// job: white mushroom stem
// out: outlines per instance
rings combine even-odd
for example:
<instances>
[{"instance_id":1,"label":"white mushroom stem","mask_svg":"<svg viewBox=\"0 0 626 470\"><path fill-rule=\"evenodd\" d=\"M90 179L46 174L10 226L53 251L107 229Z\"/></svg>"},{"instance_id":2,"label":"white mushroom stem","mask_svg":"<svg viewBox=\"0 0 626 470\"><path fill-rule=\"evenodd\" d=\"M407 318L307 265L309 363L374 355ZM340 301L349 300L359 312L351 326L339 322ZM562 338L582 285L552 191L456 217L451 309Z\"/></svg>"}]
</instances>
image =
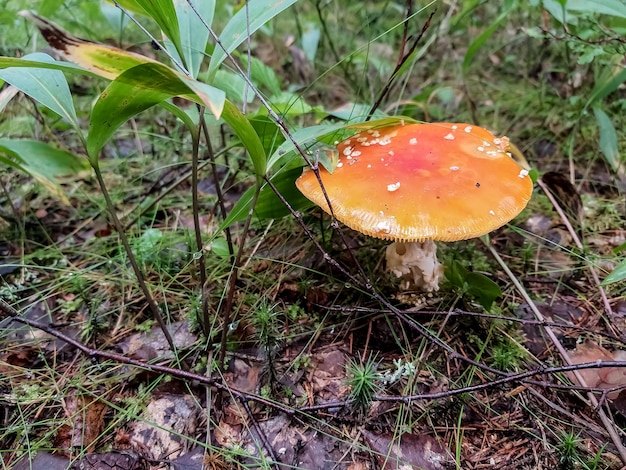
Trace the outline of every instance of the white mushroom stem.
<instances>
[{"instance_id":1,"label":"white mushroom stem","mask_svg":"<svg viewBox=\"0 0 626 470\"><path fill-rule=\"evenodd\" d=\"M391 271L398 277L402 278L401 287L405 289L417 289L428 292L437 291L439 288L439 282L443 274L443 267L438 261L436 255L437 248L434 240L427 240L423 242L395 242L388 246L386 250L386 255L387 269Z\"/></svg>"}]
</instances>

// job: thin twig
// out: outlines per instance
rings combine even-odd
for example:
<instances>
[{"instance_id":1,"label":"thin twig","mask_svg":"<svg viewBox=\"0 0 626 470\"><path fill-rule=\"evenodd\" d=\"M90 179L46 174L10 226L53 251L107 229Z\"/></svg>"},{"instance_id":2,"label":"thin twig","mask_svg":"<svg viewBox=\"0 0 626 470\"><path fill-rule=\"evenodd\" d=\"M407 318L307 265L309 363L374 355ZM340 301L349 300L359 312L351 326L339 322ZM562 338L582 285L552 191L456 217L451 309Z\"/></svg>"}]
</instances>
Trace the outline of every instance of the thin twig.
<instances>
[{"instance_id":1,"label":"thin twig","mask_svg":"<svg viewBox=\"0 0 626 470\"><path fill-rule=\"evenodd\" d=\"M545 318L520 282L494 248L485 237L480 237L487 247L531 309L534 314L539 321L545 321ZM611 420L603 408L599 407L599 403L596 397L591 392L587 392L587 396L590 402L597 411L599 417L602 423L619 453L623 463L626 464L626 448L623 444L617 431L615 423ZM544 330L560 354L565 363L569 365L573 365L571 358L553 331L549 326L544 326ZM587 387L586 382L578 370L573 370L576 379L582 387Z\"/></svg>"},{"instance_id":2,"label":"thin twig","mask_svg":"<svg viewBox=\"0 0 626 470\"><path fill-rule=\"evenodd\" d=\"M399 72L406 62L413 54L416 49L419 42L430 26L431 21L436 11L435 9L429 16L429 17L423 26L420 32L411 45L408 51L405 51L407 36L403 37L399 58L393 71L390 75L385 85L372 106L369 111L366 120L370 120L375 112L380 106L384 99L390 91L393 84L399 73ZM406 35L407 30L406 25L410 16L410 10L408 10L407 15L405 19L405 27L404 34ZM411 1L409 3L408 9L411 9Z\"/></svg>"},{"instance_id":3,"label":"thin twig","mask_svg":"<svg viewBox=\"0 0 626 470\"><path fill-rule=\"evenodd\" d=\"M213 377L199 374L180 369L157 364L152 364L130 358L120 354L91 348L70 336L58 331L48 323L35 321L23 316L15 309L0 299L0 312L12 320L40 330L66 343L75 347L81 352L89 357L106 359L117 363L130 365L141 369L211 386L224 391L241 400L253 401L285 413L290 416L299 414L306 415L309 411L321 410L348 405L349 401L338 401L297 408L292 408L257 395L241 391ZM468 393L487 389L496 385L512 384L516 382L527 383L547 388L559 388L559 386L545 382L528 381L529 377L592 369L626 367L626 361L596 361L589 363L551 367L542 367L516 374L507 374L503 377L486 383L438 392L403 396L374 396L375 400L382 401L408 403L420 400L430 400L448 398ZM567 386L570 390L603 391L587 387Z\"/></svg>"}]
</instances>

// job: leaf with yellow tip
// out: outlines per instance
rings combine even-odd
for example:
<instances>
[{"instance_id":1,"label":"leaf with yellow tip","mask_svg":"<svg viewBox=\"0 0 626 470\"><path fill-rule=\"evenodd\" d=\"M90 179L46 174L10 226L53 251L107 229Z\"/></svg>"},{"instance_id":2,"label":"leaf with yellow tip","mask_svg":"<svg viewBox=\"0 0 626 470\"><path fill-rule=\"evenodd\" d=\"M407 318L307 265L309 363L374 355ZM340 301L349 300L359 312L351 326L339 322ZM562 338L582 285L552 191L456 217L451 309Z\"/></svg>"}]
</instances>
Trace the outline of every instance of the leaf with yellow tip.
<instances>
[{"instance_id":1,"label":"leaf with yellow tip","mask_svg":"<svg viewBox=\"0 0 626 470\"><path fill-rule=\"evenodd\" d=\"M110 46L81 39L70 34L48 20L32 12L24 10L18 14L30 20L38 29L53 50L64 58L101 77L112 80L129 68L148 62L159 63L145 56Z\"/></svg>"},{"instance_id":2,"label":"leaf with yellow tip","mask_svg":"<svg viewBox=\"0 0 626 470\"><path fill-rule=\"evenodd\" d=\"M147 57L110 46L96 43L74 37L49 21L31 12L23 11L21 15L31 20L37 27L44 38L55 51L67 60L76 64L88 71L106 79L114 80L128 70L140 65L151 64L154 68L168 75L168 79L165 84L161 83L166 89L153 88L156 93L162 92L169 93L173 87L181 92L180 96L204 105L218 118L223 110L225 95L223 91L204 83L194 80L175 70ZM161 86L156 82L143 82L144 76L135 77L132 73L125 77L128 84L148 89L152 86Z\"/></svg>"}]
</instances>

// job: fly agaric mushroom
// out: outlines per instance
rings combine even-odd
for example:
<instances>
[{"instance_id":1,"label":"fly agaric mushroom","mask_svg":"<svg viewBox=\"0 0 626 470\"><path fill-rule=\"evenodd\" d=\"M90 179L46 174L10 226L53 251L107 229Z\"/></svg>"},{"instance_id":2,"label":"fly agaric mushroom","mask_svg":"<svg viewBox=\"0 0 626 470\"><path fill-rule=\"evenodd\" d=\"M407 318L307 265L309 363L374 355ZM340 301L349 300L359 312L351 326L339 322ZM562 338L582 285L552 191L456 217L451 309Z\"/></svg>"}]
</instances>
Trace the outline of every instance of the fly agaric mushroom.
<instances>
[{"instance_id":1,"label":"fly agaric mushroom","mask_svg":"<svg viewBox=\"0 0 626 470\"><path fill-rule=\"evenodd\" d=\"M370 236L395 241L386 249L387 267L404 281L404 287L413 287L428 291L438 290L443 270L436 258L436 240L448 242L478 237L500 227L516 216L526 205L532 193L532 182L527 172L511 158L507 137L497 137L481 127L456 123L402 124L362 131L338 144L339 159L333 174L320 167L319 173L323 186L323 190L312 170L306 169L296 182L298 189L308 198L348 227Z\"/></svg>"}]
</instances>

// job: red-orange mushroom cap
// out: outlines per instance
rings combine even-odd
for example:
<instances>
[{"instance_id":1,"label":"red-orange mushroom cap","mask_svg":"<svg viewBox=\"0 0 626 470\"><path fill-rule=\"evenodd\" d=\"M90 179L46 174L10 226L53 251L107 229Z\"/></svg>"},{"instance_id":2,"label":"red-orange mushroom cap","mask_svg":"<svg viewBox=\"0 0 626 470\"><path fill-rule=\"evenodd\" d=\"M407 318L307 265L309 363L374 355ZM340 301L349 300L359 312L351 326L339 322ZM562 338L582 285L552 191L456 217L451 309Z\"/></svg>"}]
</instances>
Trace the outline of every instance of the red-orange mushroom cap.
<instances>
[{"instance_id":1,"label":"red-orange mushroom cap","mask_svg":"<svg viewBox=\"0 0 626 470\"><path fill-rule=\"evenodd\" d=\"M314 173L307 168L296 182L297 187L309 199L330 214L324 191L328 195L335 218L353 229L377 238L407 242L428 240L453 241L478 237L503 225L520 213L531 197L532 183L527 171L511 158L506 137L497 137L485 129L471 125L455 123L435 123L431 124L401 124L360 132L338 144L339 161L332 175L320 167L320 177L324 187L323 191Z\"/></svg>"}]
</instances>

